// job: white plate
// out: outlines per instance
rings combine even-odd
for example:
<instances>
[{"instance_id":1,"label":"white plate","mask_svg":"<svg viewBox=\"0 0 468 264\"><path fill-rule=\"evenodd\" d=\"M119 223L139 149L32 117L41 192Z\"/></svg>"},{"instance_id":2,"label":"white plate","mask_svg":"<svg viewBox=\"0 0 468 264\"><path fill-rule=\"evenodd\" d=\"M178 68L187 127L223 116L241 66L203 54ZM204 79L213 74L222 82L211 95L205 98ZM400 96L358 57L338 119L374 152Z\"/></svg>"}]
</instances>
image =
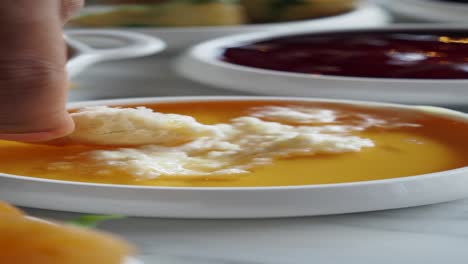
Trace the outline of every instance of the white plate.
<instances>
[{"instance_id":1,"label":"white plate","mask_svg":"<svg viewBox=\"0 0 468 264\"><path fill-rule=\"evenodd\" d=\"M129 259L128 257L124 263L125 264L142 264L144 263L139 260L135 258L129 257Z\"/></svg>"},{"instance_id":2,"label":"white plate","mask_svg":"<svg viewBox=\"0 0 468 264\"><path fill-rule=\"evenodd\" d=\"M468 196L468 167L412 177L338 184L274 187L210 188L134 186L98 184L71 182L24 177L4 174L0 174L0 200L5 200L17 205L36 208L103 214L120 214L134 216L193 218L246 218L302 216L347 213L417 206L460 199ZM279 100L318 101L313 99L258 97L180 97L178 98L151 98L129 99L73 103L72 107L100 105L138 104L164 102L231 100ZM468 114L432 107L414 107L390 104L362 102L338 101L345 103L399 109L411 109L429 112L468 122Z\"/></svg>"},{"instance_id":3,"label":"white plate","mask_svg":"<svg viewBox=\"0 0 468 264\"><path fill-rule=\"evenodd\" d=\"M409 19L414 19L431 22L468 22L468 3L447 2L434 0L375 0L383 6L396 14Z\"/></svg>"},{"instance_id":4,"label":"white plate","mask_svg":"<svg viewBox=\"0 0 468 264\"><path fill-rule=\"evenodd\" d=\"M390 16L383 10L375 5L366 3L362 3L353 11L340 15L294 22L276 23L272 23L252 25L230 26L204 27L163 28L159 27L137 28L117 28L121 30L131 30L155 36L160 38L168 44L168 49L173 51L187 48L193 45L213 38L235 34L262 31L284 29L327 29L349 27L380 26L390 23ZM87 7L83 9L83 14L96 12L103 9L100 7Z\"/></svg>"},{"instance_id":5,"label":"white plate","mask_svg":"<svg viewBox=\"0 0 468 264\"><path fill-rule=\"evenodd\" d=\"M144 34L119 30L106 30L86 29L76 30L67 30L65 33L65 41L71 50L73 55L67 62L67 71L71 79L88 67L94 64L100 62L130 58L134 58L154 54L163 50L167 46L164 42L157 38L144 35ZM113 40L125 43L123 45L115 48L94 48L81 40L83 38L90 38L104 40Z\"/></svg>"},{"instance_id":6,"label":"white plate","mask_svg":"<svg viewBox=\"0 0 468 264\"><path fill-rule=\"evenodd\" d=\"M385 101L391 102L443 105L465 105L468 101L468 79L443 80L439 79L370 78L360 77L346 77L326 75L315 75L268 70L232 64L220 60L219 56L225 48L231 46L245 42L256 41L277 37L306 33L350 32L351 31L374 30L376 28L362 29L323 30L318 31L303 30L245 34L221 38L202 43L189 50L178 62L176 66L178 71L184 76L195 81L221 88L268 95L297 96L306 96L347 99ZM420 29L458 29L468 31L468 27L464 25L436 25L421 24L417 25L396 25L377 28L381 31L399 29L403 30Z\"/></svg>"},{"instance_id":7,"label":"white plate","mask_svg":"<svg viewBox=\"0 0 468 264\"><path fill-rule=\"evenodd\" d=\"M133 257L127 257L123 263L121 264L144 264L141 261ZM31 219L32 220L43 222L51 224L55 224L46 220L34 217L27 216L27 218Z\"/></svg>"}]
</instances>

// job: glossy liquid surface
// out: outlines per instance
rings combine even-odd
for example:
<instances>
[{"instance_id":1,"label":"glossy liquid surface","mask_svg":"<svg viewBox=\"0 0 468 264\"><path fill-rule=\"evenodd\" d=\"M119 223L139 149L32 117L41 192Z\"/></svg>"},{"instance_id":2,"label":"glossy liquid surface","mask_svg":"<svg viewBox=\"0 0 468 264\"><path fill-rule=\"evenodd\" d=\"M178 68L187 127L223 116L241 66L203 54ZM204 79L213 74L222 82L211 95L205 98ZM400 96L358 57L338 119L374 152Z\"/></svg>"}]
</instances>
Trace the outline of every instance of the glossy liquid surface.
<instances>
[{"instance_id":1,"label":"glossy liquid surface","mask_svg":"<svg viewBox=\"0 0 468 264\"><path fill-rule=\"evenodd\" d=\"M433 79L468 79L468 31L460 32L442 31L438 32L428 31L395 31L393 32L358 32L300 35L277 38L226 48L222 56L223 61L245 66L280 71L311 74L360 77L390 78Z\"/></svg>"},{"instance_id":2,"label":"glossy liquid surface","mask_svg":"<svg viewBox=\"0 0 468 264\"><path fill-rule=\"evenodd\" d=\"M255 168L252 173L237 175L225 175L205 177L163 177L146 180L117 171L106 174L99 174L95 171L84 168L67 171L54 172L47 169L47 165L64 157L101 148L85 146L69 146L65 147L45 146L7 142L0 142L0 172L44 178L86 182L139 185L215 187L268 186L303 185L351 182L394 178L440 171L468 166L468 123L429 115L411 111L379 110L335 104L268 102L198 102L196 103L182 103L151 105L147 106L161 112L191 115L201 122L208 124L224 122L236 117L245 115L251 107L269 105L303 105L331 109L343 110L352 113L360 113L371 114L382 119L420 124L419 127L375 128L362 132L354 132L358 136L372 139L376 146L372 148L365 148L359 152L310 156L276 160L271 164Z\"/></svg>"}]
</instances>

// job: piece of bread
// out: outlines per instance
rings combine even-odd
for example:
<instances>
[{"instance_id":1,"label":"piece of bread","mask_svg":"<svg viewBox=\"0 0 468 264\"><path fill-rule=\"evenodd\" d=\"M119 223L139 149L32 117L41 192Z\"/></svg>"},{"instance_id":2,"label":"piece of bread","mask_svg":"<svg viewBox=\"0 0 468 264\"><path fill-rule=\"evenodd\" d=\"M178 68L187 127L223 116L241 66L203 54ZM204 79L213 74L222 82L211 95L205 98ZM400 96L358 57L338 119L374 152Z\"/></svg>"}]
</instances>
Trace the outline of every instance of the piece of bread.
<instances>
[{"instance_id":1,"label":"piece of bread","mask_svg":"<svg viewBox=\"0 0 468 264\"><path fill-rule=\"evenodd\" d=\"M143 107L131 108L121 108L102 106L80 108L70 115L75 123L75 129L73 133L62 139L53 141L57 144L75 144L117 146L125 146L154 145L171 146L180 145L191 141L199 137L208 136L214 136L218 131L209 126L197 122L193 117L174 114L167 114L155 112L151 109Z\"/></svg>"},{"instance_id":2,"label":"piece of bread","mask_svg":"<svg viewBox=\"0 0 468 264\"><path fill-rule=\"evenodd\" d=\"M355 6L356 1L352 0L312 0L306 1L307 3L291 7L279 17L280 21L286 21L306 19L310 18L328 16L335 15L346 12L352 10Z\"/></svg>"},{"instance_id":3,"label":"piece of bread","mask_svg":"<svg viewBox=\"0 0 468 264\"><path fill-rule=\"evenodd\" d=\"M118 238L108 234L94 231L87 229L50 223L26 217L18 210L0 201L0 263L5 264L107 264L120 264L124 263L125 258L133 253L133 249L129 244Z\"/></svg>"},{"instance_id":4,"label":"piece of bread","mask_svg":"<svg viewBox=\"0 0 468 264\"><path fill-rule=\"evenodd\" d=\"M221 1L213 1L205 3L192 3L189 1L167 1L160 4L134 5L129 5L117 6L110 11L96 13L84 14L75 18L70 21L69 25L73 26L92 27L177 27L208 26L237 25L246 23L245 13L243 9L239 4L233 3L225 3Z\"/></svg>"}]
</instances>

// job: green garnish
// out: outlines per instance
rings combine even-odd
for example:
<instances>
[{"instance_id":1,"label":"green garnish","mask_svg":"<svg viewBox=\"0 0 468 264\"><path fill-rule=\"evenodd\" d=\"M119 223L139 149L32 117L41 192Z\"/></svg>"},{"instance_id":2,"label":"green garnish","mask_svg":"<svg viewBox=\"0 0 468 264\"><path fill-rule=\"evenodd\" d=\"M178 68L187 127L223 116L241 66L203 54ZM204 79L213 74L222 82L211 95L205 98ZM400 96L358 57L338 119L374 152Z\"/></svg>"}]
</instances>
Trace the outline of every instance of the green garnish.
<instances>
[{"instance_id":1,"label":"green garnish","mask_svg":"<svg viewBox=\"0 0 468 264\"><path fill-rule=\"evenodd\" d=\"M284 9L290 6L295 5L300 5L305 3L304 0L272 0L270 3L270 7L272 11L275 15L279 15L280 13L284 11Z\"/></svg>"},{"instance_id":2,"label":"green garnish","mask_svg":"<svg viewBox=\"0 0 468 264\"><path fill-rule=\"evenodd\" d=\"M297 5L306 3L303 1L305 0L272 0L271 2L271 6L274 7L279 8L283 8L292 5Z\"/></svg>"},{"instance_id":3,"label":"green garnish","mask_svg":"<svg viewBox=\"0 0 468 264\"><path fill-rule=\"evenodd\" d=\"M144 6L142 7L149 6L161 6L170 5L178 3L197 4L204 4L215 3L234 4L239 4L239 0L174 0L176 1L172 1L165 3L166 2L160 3L156 3L150 4L152 3L146 4L130 4L133 6ZM292 0L294 1L296 0Z\"/></svg>"},{"instance_id":4,"label":"green garnish","mask_svg":"<svg viewBox=\"0 0 468 264\"><path fill-rule=\"evenodd\" d=\"M216 3L234 4L238 4L239 1L237 0L188 0L188 2L195 4L201 4Z\"/></svg>"},{"instance_id":5,"label":"green garnish","mask_svg":"<svg viewBox=\"0 0 468 264\"><path fill-rule=\"evenodd\" d=\"M109 220L122 219L127 217L120 215L83 215L74 220L68 221L67 224L69 224L83 227L94 228L101 223Z\"/></svg>"}]
</instances>

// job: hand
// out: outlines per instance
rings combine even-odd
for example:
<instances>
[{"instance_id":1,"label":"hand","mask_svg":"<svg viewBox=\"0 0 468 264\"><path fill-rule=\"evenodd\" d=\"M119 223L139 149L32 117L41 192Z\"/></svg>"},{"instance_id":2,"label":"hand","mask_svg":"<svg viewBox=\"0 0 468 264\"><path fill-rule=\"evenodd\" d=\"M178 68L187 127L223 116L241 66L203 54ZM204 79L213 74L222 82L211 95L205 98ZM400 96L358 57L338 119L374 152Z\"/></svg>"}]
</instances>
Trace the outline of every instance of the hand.
<instances>
[{"instance_id":1,"label":"hand","mask_svg":"<svg viewBox=\"0 0 468 264\"><path fill-rule=\"evenodd\" d=\"M72 132L74 128L74 124L66 110L66 101L68 82L65 67L67 59L66 48L63 38L62 27L66 20L78 9L82 6L84 0L0 0L0 139L23 141L45 141L60 137Z\"/></svg>"}]
</instances>

